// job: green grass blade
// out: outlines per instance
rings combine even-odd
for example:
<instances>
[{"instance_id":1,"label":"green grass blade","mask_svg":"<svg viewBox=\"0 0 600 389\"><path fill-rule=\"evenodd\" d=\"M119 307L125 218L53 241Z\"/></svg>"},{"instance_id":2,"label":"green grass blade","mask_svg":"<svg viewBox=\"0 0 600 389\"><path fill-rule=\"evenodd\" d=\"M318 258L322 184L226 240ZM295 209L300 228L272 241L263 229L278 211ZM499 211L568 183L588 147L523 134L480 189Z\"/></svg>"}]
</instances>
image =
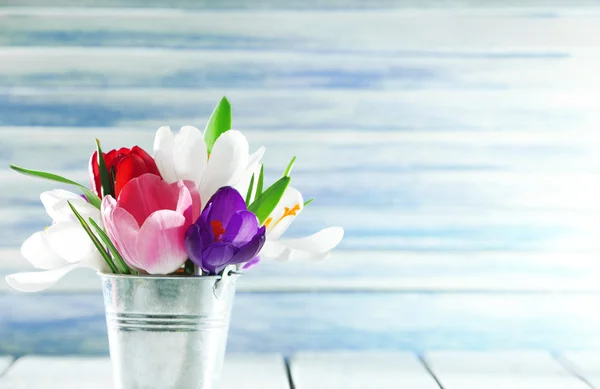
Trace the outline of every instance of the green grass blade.
<instances>
[{"instance_id":1,"label":"green grass blade","mask_svg":"<svg viewBox=\"0 0 600 389\"><path fill-rule=\"evenodd\" d=\"M296 159L296 156L294 156L288 165L283 175L285 178L285 176L289 176L291 172L293 166Z\"/></svg>"},{"instance_id":2,"label":"green grass blade","mask_svg":"<svg viewBox=\"0 0 600 389\"><path fill-rule=\"evenodd\" d=\"M103 197L109 195L114 196L114 193L112 191L112 183L111 177L107 168L99 140L95 139L96 144L98 165L100 177L101 185L101 192Z\"/></svg>"},{"instance_id":3,"label":"green grass blade","mask_svg":"<svg viewBox=\"0 0 600 389\"><path fill-rule=\"evenodd\" d=\"M83 186L79 186L79 188L83 193L90 204L99 209L101 208L101 206L102 200L93 192L89 189Z\"/></svg>"},{"instance_id":4,"label":"green grass blade","mask_svg":"<svg viewBox=\"0 0 600 389\"><path fill-rule=\"evenodd\" d=\"M245 201L247 206L251 204L250 203L251 200L254 187L254 183L255 175L253 174L251 178L250 184L247 192Z\"/></svg>"},{"instance_id":5,"label":"green grass blade","mask_svg":"<svg viewBox=\"0 0 600 389\"><path fill-rule=\"evenodd\" d=\"M305 207L314 201L314 198L312 198L308 200L304 203L304 207Z\"/></svg>"},{"instance_id":6,"label":"green grass blade","mask_svg":"<svg viewBox=\"0 0 600 389\"><path fill-rule=\"evenodd\" d=\"M15 171L22 174L48 180L78 187L82 191L86 198L88 202L100 210L101 203L101 199L93 192L88 188L74 181L65 178L55 174L39 171L24 168L10 164L10 168Z\"/></svg>"},{"instance_id":7,"label":"green grass blade","mask_svg":"<svg viewBox=\"0 0 600 389\"><path fill-rule=\"evenodd\" d=\"M258 180L257 188L255 196L255 199L263 193L264 177L264 165L265 164L261 165L261 168Z\"/></svg>"},{"instance_id":8,"label":"green grass blade","mask_svg":"<svg viewBox=\"0 0 600 389\"><path fill-rule=\"evenodd\" d=\"M115 246L106 233L92 218L89 218L88 221L97 232L101 239L105 244L108 248L110 252L115 260L116 264L120 269L123 274L130 274L130 270Z\"/></svg>"},{"instance_id":9,"label":"green grass blade","mask_svg":"<svg viewBox=\"0 0 600 389\"><path fill-rule=\"evenodd\" d=\"M290 184L291 178L287 176L281 178L267 189L259 196L255 200L248 208L251 211L258 217L261 226L264 222L273 211L281 199L285 191Z\"/></svg>"},{"instance_id":10,"label":"green grass blade","mask_svg":"<svg viewBox=\"0 0 600 389\"><path fill-rule=\"evenodd\" d=\"M54 174L38 171L28 169L17 166L13 164L9 165L11 169L22 174L27 175L33 176L46 179L57 182L76 186L80 186L82 185L76 182Z\"/></svg>"},{"instance_id":11,"label":"green grass blade","mask_svg":"<svg viewBox=\"0 0 600 389\"><path fill-rule=\"evenodd\" d=\"M71 203L69 200L68 204L72 211L79 221L81 225L84 229L96 247L111 270L115 274L119 274L118 270L115 265L112 261L109 255L106 250L87 224L83 218Z\"/></svg>"},{"instance_id":12,"label":"green grass blade","mask_svg":"<svg viewBox=\"0 0 600 389\"><path fill-rule=\"evenodd\" d=\"M212 113L205 128L204 137L208 153L211 153L213 145L220 135L231 129L231 106L226 97L223 97Z\"/></svg>"}]
</instances>

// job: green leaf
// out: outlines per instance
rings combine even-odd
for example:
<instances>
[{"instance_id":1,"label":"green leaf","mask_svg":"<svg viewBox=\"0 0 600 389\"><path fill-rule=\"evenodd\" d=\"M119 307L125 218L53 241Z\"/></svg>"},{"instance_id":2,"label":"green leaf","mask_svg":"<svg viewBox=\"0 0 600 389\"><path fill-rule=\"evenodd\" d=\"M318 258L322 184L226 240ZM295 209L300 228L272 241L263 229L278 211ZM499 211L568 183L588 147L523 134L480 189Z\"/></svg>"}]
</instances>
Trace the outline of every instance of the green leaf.
<instances>
[{"instance_id":1,"label":"green leaf","mask_svg":"<svg viewBox=\"0 0 600 389\"><path fill-rule=\"evenodd\" d=\"M82 191L86 198L88 202L100 210L101 203L101 199L93 192L88 188L76 182L57 175L55 174L39 171L27 169L11 164L10 167L13 170L22 174L32 176L57 182L78 187Z\"/></svg>"},{"instance_id":2,"label":"green leaf","mask_svg":"<svg viewBox=\"0 0 600 389\"><path fill-rule=\"evenodd\" d=\"M96 231L104 243L108 248L117 265L120 269L123 274L130 274L130 270L115 246L106 233L92 218L88 218L89 222Z\"/></svg>"},{"instance_id":3,"label":"green leaf","mask_svg":"<svg viewBox=\"0 0 600 389\"><path fill-rule=\"evenodd\" d=\"M231 129L231 107L229 102L226 97L223 97L212 113L205 128L204 138L207 148L208 153L211 153L213 145L220 135Z\"/></svg>"},{"instance_id":4,"label":"green leaf","mask_svg":"<svg viewBox=\"0 0 600 389\"><path fill-rule=\"evenodd\" d=\"M112 261L108 253L101 243L92 231L89 226L71 203L72 202L68 201L69 206L92 241L113 273L119 274L118 270Z\"/></svg>"},{"instance_id":5,"label":"green leaf","mask_svg":"<svg viewBox=\"0 0 600 389\"><path fill-rule=\"evenodd\" d=\"M248 208L252 212L258 217L261 226L275 208L281 199L291 180L291 178L287 176L281 178L267 189L259 196L255 200Z\"/></svg>"},{"instance_id":6,"label":"green leaf","mask_svg":"<svg viewBox=\"0 0 600 389\"><path fill-rule=\"evenodd\" d=\"M255 175L253 174L251 178L245 201L247 206L251 204L248 203L250 203L253 191Z\"/></svg>"},{"instance_id":7,"label":"green leaf","mask_svg":"<svg viewBox=\"0 0 600 389\"><path fill-rule=\"evenodd\" d=\"M308 200L304 203L304 207L305 207L314 201L314 198L312 198Z\"/></svg>"},{"instance_id":8,"label":"green leaf","mask_svg":"<svg viewBox=\"0 0 600 389\"><path fill-rule=\"evenodd\" d=\"M108 171L102 151L99 140L95 139L96 142L97 156L99 170L101 185L101 192L103 197L109 195L114 196L112 189L113 185L112 183L111 176Z\"/></svg>"},{"instance_id":9,"label":"green leaf","mask_svg":"<svg viewBox=\"0 0 600 389\"><path fill-rule=\"evenodd\" d=\"M255 195L255 199L263 193L264 175L264 165L265 164L261 165L261 169L259 175L256 193Z\"/></svg>"},{"instance_id":10,"label":"green leaf","mask_svg":"<svg viewBox=\"0 0 600 389\"><path fill-rule=\"evenodd\" d=\"M82 191L86 198L88 202L89 203L100 210L101 206L102 201L96 194L86 187L82 185L78 185L79 189Z\"/></svg>"},{"instance_id":11,"label":"green leaf","mask_svg":"<svg viewBox=\"0 0 600 389\"><path fill-rule=\"evenodd\" d=\"M285 176L289 176L291 172L293 165L296 159L296 156L294 156L288 165L283 175L285 178Z\"/></svg>"}]
</instances>

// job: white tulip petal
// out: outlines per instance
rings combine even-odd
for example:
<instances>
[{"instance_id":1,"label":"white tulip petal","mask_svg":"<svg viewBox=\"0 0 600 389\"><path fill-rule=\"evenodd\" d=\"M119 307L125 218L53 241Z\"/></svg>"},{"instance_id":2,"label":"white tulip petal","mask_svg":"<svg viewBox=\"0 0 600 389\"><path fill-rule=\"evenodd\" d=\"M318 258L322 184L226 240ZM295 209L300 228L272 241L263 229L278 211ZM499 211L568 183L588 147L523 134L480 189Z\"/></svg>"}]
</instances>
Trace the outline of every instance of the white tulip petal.
<instances>
[{"instance_id":1,"label":"white tulip petal","mask_svg":"<svg viewBox=\"0 0 600 389\"><path fill-rule=\"evenodd\" d=\"M164 125L157 130L154 142L154 159L163 179L169 183L178 182L178 178L175 169L173 157L174 145L174 136L169 127Z\"/></svg>"},{"instance_id":2,"label":"white tulip petal","mask_svg":"<svg viewBox=\"0 0 600 389\"><path fill-rule=\"evenodd\" d=\"M71 220L75 220L75 217L67 202L71 202L77 210L81 213L83 209L88 210L86 205L95 209L99 215L99 211L88 203L84 198L79 195L69 191L61 189L57 189L49 191L43 192L40 196L41 201L45 208L48 215L56 222Z\"/></svg>"},{"instance_id":3,"label":"white tulip petal","mask_svg":"<svg viewBox=\"0 0 600 389\"><path fill-rule=\"evenodd\" d=\"M65 221L54 224L46 230L46 240L52 249L65 260L70 263L94 263L96 257L100 255L87 233L78 222Z\"/></svg>"},{"instance_id":4,"label":"white tulip petal","mask_svg":"<svg viewBox=\"0 0 600 389\"><path fill-rule=\"evenodd\" d=\"M296 189L290 186L289 185L278 204L265 223L267 226L267 240L275 240L280 238L304 207L304 202L302 194Z\"/></svg>"},{"instance_id":5,"label":"white tulip petal","mask_svg":"<svg viewBox=\"0 0 600 389\"><path fill-rule=\"evenodd\" d=\"M200 185L199 190L203 205L207 203L210 198L218 189L224 186L235 185L241 179L243 174L247 170L249 148L247 140L241 132L234 130L229 130L224 133L216 140L209 158L205 172Z\"/></svg>"},{"instance_id":6,"label":"white tulip petal","mask_svg":"<svg viewBox=\"0 0 600 389\"><path fill-rule=\"evenodd\" d=\"M233 185L235 189L244 196L248 193L248 191L253 174L255 179L252 193L250 199L251 203L255 198L257 183L261 168L261 160L265 152L265 148L261 147L254 153L249 157L248 167L246 171L241 177L237 184Z\"/></svg>"},{"instance_id":7,"label":"white tulip petal","mask_svg":"<svg viewBox=\"0 0 600 389\"><path fill-rule=\"evenodd\" d=\"M37 292L48 288L52 286L64 276L73 270L78 268L80 264L71 264L51 270L39 272L30 272L18 273L6 276L6 282L13 288L22 292Z\"/></svg>"},{"instance_id":8,"label":"white tulip petal","mask_svg":"<svg viewBox=\"0 0 600 389\"><path fill-rule=\"evenodd\" d=\"M194 182L197 186L199 185L207 164L208 155L206 145L201 131L194 127L190 126L184 126L174 138L173 151L173 166L178 179L183 180L189 180Z\"/></svg>"},{"instance_id":9,"label":"white tulip petal","mask_svg":"<svg viewBox=\"0 0 600 389\"><path fill-rule=\"evenodd\" d=\"M28 260L31 264L37 268L47 270L62 266L69 264L63 259L51 248L46 239L44 232L36 232L24 241L21 247L21 253L24 258Z\"/></svg>"}]
</instances>

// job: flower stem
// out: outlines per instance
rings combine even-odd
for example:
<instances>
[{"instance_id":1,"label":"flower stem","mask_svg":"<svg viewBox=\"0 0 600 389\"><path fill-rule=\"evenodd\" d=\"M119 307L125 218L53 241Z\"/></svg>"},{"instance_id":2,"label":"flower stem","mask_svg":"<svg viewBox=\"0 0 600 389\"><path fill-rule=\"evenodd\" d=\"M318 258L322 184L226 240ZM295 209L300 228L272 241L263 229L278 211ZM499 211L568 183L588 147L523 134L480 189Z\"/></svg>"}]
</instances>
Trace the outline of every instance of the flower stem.
<instances>
[{"instance_id":1,"label":"flower stem","mask_svg":"<svg viewBox=\"0 0 600 389\"><path fill-rule=\"evenodd\" d=\"M185 263L184 270L184 274L187 275L194 275L195 269L195 265L192 261L188 259Z\"/></svg>"}]
</instances>

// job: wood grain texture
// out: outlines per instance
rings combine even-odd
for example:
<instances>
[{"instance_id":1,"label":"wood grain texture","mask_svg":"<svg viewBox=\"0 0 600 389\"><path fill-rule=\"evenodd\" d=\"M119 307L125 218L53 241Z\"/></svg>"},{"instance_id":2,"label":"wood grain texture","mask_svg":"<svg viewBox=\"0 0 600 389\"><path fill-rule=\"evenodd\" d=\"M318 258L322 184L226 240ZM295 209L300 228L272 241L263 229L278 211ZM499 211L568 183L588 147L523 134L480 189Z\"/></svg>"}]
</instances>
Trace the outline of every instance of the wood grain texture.
<instances>
[{"instance_id":1,"label":"wood grain texture","mask_svg":"<svg viewBox=\"0 0 600 389\"><path fill-rule=\"evenodd\" d=\"M63 357L59 358L30 356L18 359L0 379L0 389L23 389L43 386L49 389L77 389L81 388L98 389L112 388L112 378L110 362L109 358L97 358Z\"/></svg>"},{"instance_id":2,"label":"wood grain texture","mask_svg":"<svg viewBox=\"0 0 600 389\"><path fill-rule=\"evenodd\" d=\"M0 388L5 389L38 388L42 387L50 389L104 389L113 387L111 366L108 357L97 358L89 357L50 357L28 356L19 359L0 379ZM227 355L225 362L220 389L233 389L242 387L250 389L289 389L283 359L275 355Z\"/></svg>"},{"instance_id":3,"label":"wood grain texture","mask_svg":"<svg viewBox=\"0 0 600 389\"><path fill-rule=\"evenodd\" d=\"M255 389L290 389L284 360L281 355L273 354L227 354L220 384L219 389L236 389L240 388Z\"/></svg>"},{"instance_id":4,"label":"wood grain texture","mask_svg":"<svg viewBox=\"0 0 600 389\"><path fill-rule=\"evenodd\" d=\"M294 356L291 360L291 373L295 388L300 389L361 389L366 388L393 389L403 387L415 389L435 389L440 388L433 378L426 370L414 354L404 353L384 353L350 352L310 353L306 352Z\"/></svg>"},{"instance_id":5,"label":"wood grain texture","mask_svg":"<svg viewBox=\"0 0 600 389\"><path fill-rule=\"evenodd\" d=\"M399 9L395 10L313 10L309 12L293 12L285 10L254 10L248 18L248 10L214 11L203 10L196 12L162 9L141 9L129 10L105 8L47 9L0 9L5 18L0 26L0 44L20 46L71 46L152 47L238 49L264 49L288 51L347 52L376 52L400 55L413 53L429 56L436 50L445 50L449 56L461 55L474 56L536 56L530 52L536 49L546 50L544 57L567 56L572 47L595 47L600 41L596 19L599 13L598 8L586 7L579 8L517 9L498 7L484 12L475 9L450 10L446 9L424 10Z\"/></svg>"},{"instance_id":6,"label":"wood grain texture","mask_svg":"<svg viewBox=\"0 0 600 389\"><path fill-rule=\"evenodd\" d=\"M502 293L598 292L600 288L597 281L600 276L597 264L597 257L594 253L560 252L545 253L519 252L464 252L364 251L337 250L326 262L299 262L281 263L273 261L265 261L239 280L238 287L239 292L385 292ZM100 280L93 270L80 269L62 279L57 285L43 293L72 292L100 292ZM4 275L22 271L35 271L23 259L17 250L0 250L0 291L5 292L13 291L4 281ZM368 275L362 269L369 269Z\"/></svg>"},{"instance_id":7,"label":"wood grain texture","mask_svg":"<svg viewBox=\"0 0 600 389\"><path fill-rule=\"evenodd\" d=\"M498 8L498 3L480 3L484 9L457 9L458 1L445 2L449 8L432 10L433 2L387 1L369 2L370 11L357 2L292 2L285 6L274 0L260 0L249 10L237 0L222 1L219 10L210 10L209 2L112 0L103 5L122 8L88 8L88 0L60 0L56 8L43 8L40 0L24 0L19 8L0 7L0 129L0 255L0 276L26 268L17 262L19 242L49 223L37 195L54 185L18 176L6 168L7 163L52 170L86 183L86 164L96 136L108 147L138 144L150 150L154 132L162 124L203 126L216 101L227 94L234 106L234 126L247 134L253 149L266 144L267 179L280 175L291 155L298 155L293 184L315 200L290 230L290 237L309 234L327 225L343 225L346 238L330 263L265 264L241 282L230 338L231 350L288 353L309 349L392 349L399 350L524 348L553 349L597 347L598 318L588 308L600 304L595 293L543 294L549 292L597 292L600 206L597 180L600 113L598 64L600 57L600 10L580 1L572 4L530 2L546 8ZM33 296L8 293L1 282L0 307L12 315L0 316L0 352L58 354L70 353L105 354L107 349L103 311L94 273L70 275L54 292ZM0 5L15 6L14 2L0 0Z\"/></svg>"},{"instance_id":8,"label":"wood grain texture","mask_svg":"<svg viewBox=\"0 0 600 389\"><path fill-rule=\"evenodd\" d=\"M565 388L580 389L589 388L589 385L569 372L554 359L549 353L539 352L491 352L487 353L475 352L433 352L426 354L425 360L436 376L444 389L469 389L473 388L488 389L512 388L519 389L523 388L534 389L561 389Z\"/></svg>"},{"instance_id":9,"label":"wood grain texture","mask_svg":"<svg viewBox=\"0 0 600 389\"><path fill-rule=\"evenodd\" d=\"M342 388L389 388L408 387L418 389L434 389L440 387L413 353L369 352L330 352L326 353L304 352L293 357L290 362L292 380L296 389ZM574 389L589 388L588 384L565 370L546 352L519 352L484 353L444 352L429 353L425 361L430 364L444 388L570 388ZM30 356L21 358L0 379L0 388L10 389L43 387L48 388L112 388L110 362L108 358L72 357L50 357ZM220 389L246 388L289 389L284 363L280 356L272 354L227 354ZM588 362L597 361L597 355L592 360L588 354L582 358ZM579 352L579 357L572 355L575 359L582 360Z\"/></svg>"},{"instance_id":10,"label":"wood grain texture","mask_svg":"<svg viewBox=\"0 0 600 389\"><path fill-rule=\"evenodd\" d=\"M367 2L356 0L335 0L319 1L315 0L307 1L257 0L250 4L242 0L226 0L215 2L208 0L106 0L99 1L86 0L56 0L51 3L53 7L132 7L155 8L206 9L275 9L308 10L322 9L331 10L362 9L425 8L437 9L441 7L455 9L474 8L491 8L495 10L498 6L515 8L542 7L543 12L545 7L571 7L594 6L598 4L591 0L576 0L572 1L560 0L530 0L524 1L510 0L506 1L490 0L483 1L479 0L446 0L442 2L435 0L374 0ZM0 6L37 7L45 7L49 5L43 0L1 0Z\"/></svg>"},{"instance_id":11,"label":"wood grain texture","mask_svg":"<svg viewBox=\"0 0 600 389\"><path fill-rule=\"evenodd\" d=\"M333 130L338 129L399 131L466 130L474 131L507 130L554 132L568 128L575 129L584 135L598 122L600 115L597 110L600 104L595 98L600 92L594 89L579 90L575 89L546 90L532 89L509 92L498 90L397 90L391 91L357 90L352 93L342 89L315 89L305 90L285 89L269 90L221 89L186 90L159 88L110 88L105 90L97 88L56 89L34 88L11 88L0 90L0 126L58 126L65 127L134 126L153 131L161 125L170 123L175 125L196 124L202 128L215 103L225 94L234 106L234 124L237 128L266 130L283 132L294 129ZM269 115L265 114L265 107L269 107Z\"/></svg>"},{"instance_id":12,"label":"wood grain texture","mask_svg":"<svg viewBox=\"0 0 600 389\"><path fill-rule=\"evenodd\" d=\"M499 53L486 55L464 53L452 55L443 51L434 51L429 55L409 52L397 55L333 52L328 53L275 50L214 49L188 50L137 47L131 48L100 47L2 47L0 51L0 85L7 87L135 87L144 88L159 87L189 89L210 88L276 89L281 88L305 89L320 88L367 89L428 89L447 88L468 90L522 88L591 88L600 84L600 77L595 70L600 59L600 52L595 47L570 49L563 55L551 55L540 49L512 55Z\"/></svg>"},{"instance_id":13,"label":"wood grain texture","mask_svg":"<svg viewBox=\"0 0 600 389\"><path fill-rule=\"evenodd\" d=\"M0 356L0 375L1 377L10 366L13 362L14 360L12 357L8 356Z\"/></svg>"},{"instance_id":14,"label":"wood grain texture","mask_svg":"<svg viewBox=\"0 0 600 389\"><path fill-rule=\"evenodd\" d=\"M600 387L600 353L596 350L580 350L578 351L568 351L558 356L559 361L576 374L591 385L593 387Z\"/></svg>"},{"instance_id":15,"label":"wood grain texture","mask_svg":"<svg viewBox=\"0 0 600 389\"><path fill-rule=\"evenodd\" d=\"M600 348L597 332L600 322L595 312L589 308L600 304L600 296L596 293L580 294L458 293L337 293L273 293L238 293L234 306L228 345L229 352L263 352L287 355L308 350L318 351L335 350L403 350L407 351L525 349L550 350L586 349ZM56 293L39 294L0 294L0 309L11 314L0 316L0 353L6 354L17 351L24 354L70 355L75 354L106 355L108 351L103 301L100 293Z\"/></svg>"}]
</instances>

